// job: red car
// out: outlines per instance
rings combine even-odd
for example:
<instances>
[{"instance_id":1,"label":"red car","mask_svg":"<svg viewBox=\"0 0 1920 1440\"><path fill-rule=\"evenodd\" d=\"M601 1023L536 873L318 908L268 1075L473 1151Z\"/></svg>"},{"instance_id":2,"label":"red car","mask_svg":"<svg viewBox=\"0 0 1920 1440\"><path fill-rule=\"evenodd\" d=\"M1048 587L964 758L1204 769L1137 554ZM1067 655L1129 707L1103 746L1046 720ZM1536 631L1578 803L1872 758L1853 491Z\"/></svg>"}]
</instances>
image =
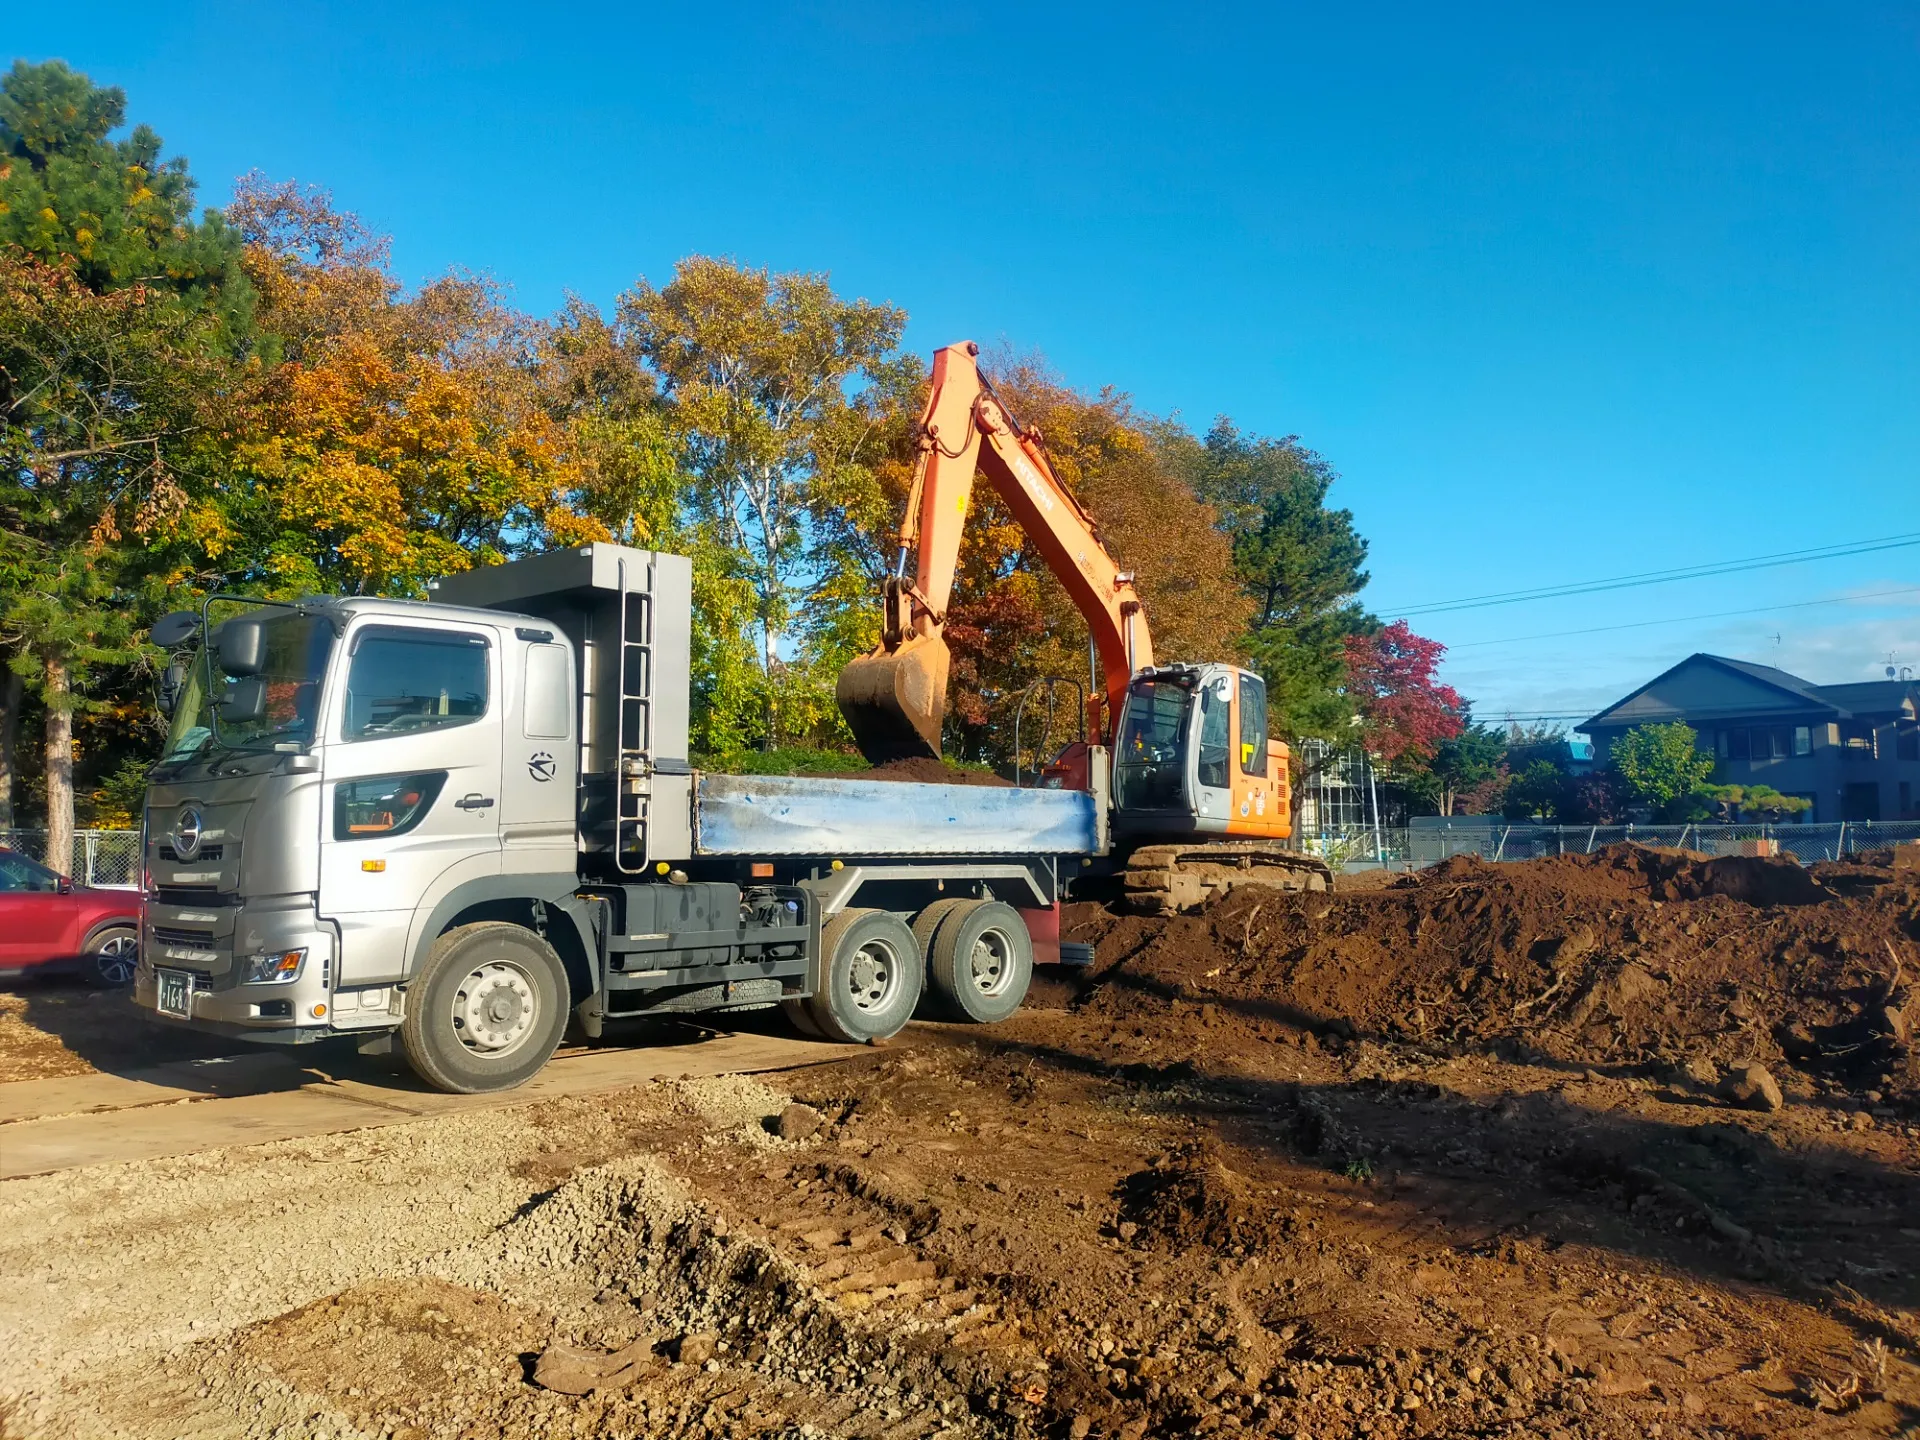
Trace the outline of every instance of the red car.
<instances>
[{"instance_id":1,"label":"red car","mask_svg":"<svg viewBox=\"0 0 1920 1440\"><path fill-rule=\"evenodd\" d=\"M87 888L10 849L0 846L0 977L75 971L94 984L122 986L132 981L138 956L140 892Z\"/></svg>"}]
</instances>

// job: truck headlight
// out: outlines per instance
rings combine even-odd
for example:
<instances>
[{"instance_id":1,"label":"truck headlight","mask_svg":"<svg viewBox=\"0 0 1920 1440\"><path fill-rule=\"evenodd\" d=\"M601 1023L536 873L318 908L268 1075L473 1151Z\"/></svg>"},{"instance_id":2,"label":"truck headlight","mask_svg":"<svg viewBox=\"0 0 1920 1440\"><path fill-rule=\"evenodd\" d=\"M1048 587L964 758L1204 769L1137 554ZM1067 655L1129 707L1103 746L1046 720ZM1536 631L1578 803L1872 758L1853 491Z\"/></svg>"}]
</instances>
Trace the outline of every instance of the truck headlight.
<instances>
[{"instance_id":1,"label":"truck headlight","mask_svg":"<svg viewBox=\"0 0 1920 1440\"><path fill-rule=\"evenodd\" d=\"M243 984L266 984L289 983L299 979L308 950L301 948L249 957L244 961L246 967Z\"/></svg>"}]
</instances>

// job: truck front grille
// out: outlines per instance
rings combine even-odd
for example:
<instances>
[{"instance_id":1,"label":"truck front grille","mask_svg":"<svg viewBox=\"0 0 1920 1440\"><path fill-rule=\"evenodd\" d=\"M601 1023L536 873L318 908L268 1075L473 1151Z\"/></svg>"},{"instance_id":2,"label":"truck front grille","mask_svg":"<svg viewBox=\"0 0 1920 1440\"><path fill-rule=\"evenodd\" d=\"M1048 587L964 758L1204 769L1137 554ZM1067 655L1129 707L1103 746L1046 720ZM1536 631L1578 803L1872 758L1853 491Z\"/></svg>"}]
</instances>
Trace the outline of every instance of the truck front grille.
<instances>
[{"instance_id":1,"label":"truck front grille","mask_svg":"<svg viewBox=\"0 0 1920 1440\"><path fill-rule=\"evenodd\" d=\"M153 897L156 903L187 907L211 907L232 904L232 897L223 897L215 885L167 885L163 884L158 886Z\"/></svg>"},{"instance_id":2,"label":"truck front grille","mask_svg":"<svg viewBox=\"0 0 1920 1440\"><path fill-rule=\"evenodd\" d=\"M197 949L211 949L215 943L212 932L202 930L177 928L156 925L151 928L152 937L157 943Z\"/></svg>"},{"instance_id":3,"label":"truck front grille","mask_svg":"<svg viewBox=\"0 0 1920 1440\"><path fill-rule=\"evenodd\" d=\"M195 864L217 862L223 858L224 848L220 843L202 846L191 863ZM163 844L159 848L158 854L161 860L171 863L181 863L180 859L171 846Z\"/></svg>"}]
</instances>

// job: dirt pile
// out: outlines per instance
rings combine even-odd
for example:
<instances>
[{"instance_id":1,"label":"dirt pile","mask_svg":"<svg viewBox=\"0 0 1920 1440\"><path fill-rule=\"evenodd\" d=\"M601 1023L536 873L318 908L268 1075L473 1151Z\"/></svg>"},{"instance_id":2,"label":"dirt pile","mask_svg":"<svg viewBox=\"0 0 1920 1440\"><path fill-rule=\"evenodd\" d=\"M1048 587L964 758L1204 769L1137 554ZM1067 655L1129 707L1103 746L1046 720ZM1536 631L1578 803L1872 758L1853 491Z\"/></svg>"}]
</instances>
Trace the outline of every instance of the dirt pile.
<instances>
[{"instance_id":1,"label":"dirt pile","mask_svg":"<svg viewBox=\"0 0 1920 1440\"><path fill-rule=\"evenodd\" d=\"M846 772L829 778L835 778L913 783L982 786L1011 788L1012 783L989 771L965 768L949 764L939 759L921 757L893 761L864 770Z\"/></svg>"},{"instance_id":2,"label":"dirt pile","mask_svg":"<svg viewBox=\"0 0 1920 1440\"><path fill-rule=\"evenodd\" d=\"M1502 1045L1549 1059L1587 1064L1692 1066L1696 1075L1756 1062L1862 1092L1887 1092L1920 1104L1920 1072L1910 1040L1920 1018L1913 994L1915 944L1920 941L1920 873L1858 862L1807 869L1788 859L1724 858L1619 845L1595 854L1500 864L1459 857L1382 889L1322 896L1239 890L1195 917L1119 917L1086 905L1067 916L1066 938L1097 942L1097 961L1082 1006L1116 1021L1194 1008L1227 1044L1236 1030L1271 1040L1301 1030L1339 1043L1362 1035L1438 1047Z\"/></svg>"}]
</instances>

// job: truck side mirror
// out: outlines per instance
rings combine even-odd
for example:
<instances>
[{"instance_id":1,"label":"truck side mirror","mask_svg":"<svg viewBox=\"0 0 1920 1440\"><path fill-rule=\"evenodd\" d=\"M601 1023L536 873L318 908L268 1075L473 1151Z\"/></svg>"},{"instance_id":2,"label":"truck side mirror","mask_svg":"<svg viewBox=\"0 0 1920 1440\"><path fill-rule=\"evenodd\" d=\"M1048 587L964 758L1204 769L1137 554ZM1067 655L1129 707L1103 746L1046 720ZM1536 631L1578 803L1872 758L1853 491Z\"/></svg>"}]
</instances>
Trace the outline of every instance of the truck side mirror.
<instances>
[{"instance_id":1,"label":"truck side mirror","mask_svg":"<svg viewBox=\"0 0 1920 1440\"><path fill-rule=\"evenodd\" d=\"M232 725L242 725L256 723L264 719L266 712L266 682L257 676L247 676L233 681L218 704L219 717L222 722Z\"/></svg>"},{"instance_id":2,"label":"truck side mirror","mask_svg":"<svg viewBox=\"0 0 1920 1440\"><path fill-rule=\"evenodd\" d=\"M171 650L186 645L197 637L200 629L200 615L193 611L180 611L169 613L156 622L150 631L149 642L163 649Z\"/></svg>"},{"instance_id":3,"label":"truck side mirror","mask_svg":"<svg viewBox=\"0 0 1920 1440\"><path fill-rule=\"evenodd\" d=\"M176 706L180 692L184 685L186 676L184 663L175 658L160 676L157 695L158 708L164 716L171 717Z\"/></svg>"},{"instance_id":4,"label":"truck side mirror","mask_svg":"<svg viewBox=\"0 0 1920 1440\"><path fill-rule=\"evenodd\" d=\"M221 667L230 677L256 677L264 667L266 646L265 625L256 616L243 616L227 621L216 631L216 641Z\"/></svg>"}]
</instances>

